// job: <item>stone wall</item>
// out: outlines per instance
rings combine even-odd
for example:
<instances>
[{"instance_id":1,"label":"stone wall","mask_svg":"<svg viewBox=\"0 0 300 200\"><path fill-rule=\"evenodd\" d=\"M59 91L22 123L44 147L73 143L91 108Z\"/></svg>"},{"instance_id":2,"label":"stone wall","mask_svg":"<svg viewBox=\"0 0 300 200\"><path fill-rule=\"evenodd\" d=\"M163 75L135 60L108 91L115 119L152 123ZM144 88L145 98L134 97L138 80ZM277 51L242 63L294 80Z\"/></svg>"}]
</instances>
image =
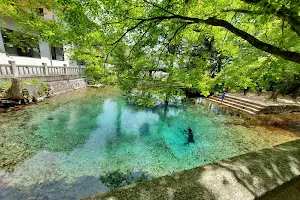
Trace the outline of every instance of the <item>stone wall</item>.
<instances>
[{"instance_id":1,"label":"stone wall","mask_svg":"<svg viewBox=\"0 0 300 200\"><path fill-rule=\"evenodd\" d=\"M15 79L13 80L18 80L19 83L22 83L20 88L18 88L18 92L23 94L23 90L25 89L26 90L28 94L26 94L29 98L30 99L34 98L34 99L39 101L45 98L45 97L52 96L63 93L71 91L75 89L84 88L88 86L86 79L80 78L76 79L72 79L75 77L69 77L59 76L57 77L53 77L54 81L47 81L48 80L52 80L51 77L46 77L46 80L45 79L35 78L21 78ZM7 96L7 92L11 84L11 78L8 78L4 79L0 79L0 85L4 85L7 87L3 88L1 86L0 97L1 99L10 98ZM48 88L44 91L40 91L44 89L43 84L47 87L48 84ZM59 79L64 79L62 78L66 78L66 80L61 80ZM23 99L23 96L18 98ZM69 81L68 78L72 78ZM59 80L54 80L57 79ZM30 83L33 82L35 83Z\"/></svg>"},{"instance_id":2,"label":"stone wall","mask_svg":"<svg viewBox=\"0 0 300 200\"><path fill-rule=\"evenodd\" d=\"M63 93L71 91L75 89L84 88L88 85L86 80L82 78L80 79L67 80L61 81L47 82L47 84L49 87L49 95L52 96Z\"/></svg>"},{"instance_id":3,"label":"stone wall","mask_svg":"<svg viewBox=\"0 0 300 200\"><path fill-rule=\"evenodd\" d=\"M61 81L68 80L78 79L83 78L79 75L52 75L54 76L48 75L50 76L41 76L25 77L18 77L18 79L22 81L23 80L39 79L45 82ZM9 81L10 83L11 78L0 78L1 81Z\"/></svg>"},{"instance_id":4,"label":"stone wall","mask_svg":"<svg viewBox=\"0 0 300 200\"><path fill-rule=\"evenodd\" d=\"M300 106L294 105L277 105L279 106L273 105L275 106L272 105L268 106L259 111L258 114L281 114L293 112L300 112Z\"/></svg>"},{"instance_id":5,"label":"stone wall","mask_svg":"<svg viewBox=\"0 0 300 200\"><path fill-rule=\"evenodd\" d=\"M294 141L276 146L272 148L249 153L203 166L165 176L151 180L135 184L90 197L84 198L86 200L135 200L139 199L144 200L170 199L179 200L195 199L212 200L252 200L262 196L294 178L299 177L300 173L300 140Z\"/></svg>"}]
</instances>

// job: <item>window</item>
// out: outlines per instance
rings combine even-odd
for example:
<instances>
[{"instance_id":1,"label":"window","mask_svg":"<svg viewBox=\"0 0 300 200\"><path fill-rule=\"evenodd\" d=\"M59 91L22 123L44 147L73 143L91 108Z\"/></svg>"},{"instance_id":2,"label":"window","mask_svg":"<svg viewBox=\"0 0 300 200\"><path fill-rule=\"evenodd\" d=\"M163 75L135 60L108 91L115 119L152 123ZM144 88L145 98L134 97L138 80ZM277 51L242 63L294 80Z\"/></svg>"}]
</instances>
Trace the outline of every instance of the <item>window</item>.
<instances>
[{"instance_id":1,"label":"window","mask_svg":"<svg viewBox=\"0 0 300 200\"><path fill-rule=\"evenodd\" d=\"M31 57L36 58L40 58L39 45L37 38L24 34L19 32L6 29L5 29L1 31L1 32L3 39L5 50L7 54L7 55L18 56Z\"/></svg>"},{"instance_id":2,"label":"window","mask_svg":"<svg viewBox=\"0 0 300 200\"><path fill-rule=\"evenodd\" d=\"M55 60L64 61L64 59L63 48L61 47L55 47L51 46L51 51L52 59Z\"/></svg>"}]
</instances>

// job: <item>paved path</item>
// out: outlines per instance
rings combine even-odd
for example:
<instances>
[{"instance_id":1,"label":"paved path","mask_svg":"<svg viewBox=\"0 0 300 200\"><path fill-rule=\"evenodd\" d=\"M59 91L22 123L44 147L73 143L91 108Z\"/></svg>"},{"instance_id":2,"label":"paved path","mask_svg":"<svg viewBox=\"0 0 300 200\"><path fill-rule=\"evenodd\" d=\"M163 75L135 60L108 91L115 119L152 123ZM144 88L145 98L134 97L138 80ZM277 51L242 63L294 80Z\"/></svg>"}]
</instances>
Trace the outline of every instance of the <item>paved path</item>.
<instances>
[{"instance_id":1,"label":"paved path","mask_svg":"<svg viewBox=\"0 0 300 200\"><path fill-rule=\"evenodd\" d=\"M267 106L272 105L289 105L291 104L296 105L300 105L300 97L298 97L296 101L291 98L291 97L287 95L285 96L279 95L277 99L277 102L274 102L274 101L270 99L271 93L267 92L268 93L262 93L262 94L258 96L257 93L249 93L246 95L245 95L242 93L227 93L230 95L244 99L249 101L249 100L256 103L263 104Z\"/></svg>"}]
</instances>

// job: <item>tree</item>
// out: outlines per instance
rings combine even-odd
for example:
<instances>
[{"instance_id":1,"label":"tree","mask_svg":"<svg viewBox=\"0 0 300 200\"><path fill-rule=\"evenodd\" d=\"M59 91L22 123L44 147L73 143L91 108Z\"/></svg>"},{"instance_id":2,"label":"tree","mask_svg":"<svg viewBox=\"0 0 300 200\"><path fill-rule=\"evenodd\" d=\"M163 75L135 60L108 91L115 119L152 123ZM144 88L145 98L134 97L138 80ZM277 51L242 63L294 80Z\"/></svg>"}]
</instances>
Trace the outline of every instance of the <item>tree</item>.
<instances>
[{"instance_id":1,"label":"tree","mask_svg":"<svg viewBox=\"0 0 300 200\"><path fill-rule=\"evenodd\" d=\"M16 19L24 30L30 29L42 39L52 43L59 42L73 45L73 56L87 60L88 65L99 65L103 62L113 64L116 68L118 81L126 91L130 91L134 88L143 86L144 91L177 91L178 86L188 88L195 88L205 95L215 90L216 85L226 85L233 88L249 86L255 87L263 85L268 90L271 82L278 82L284 88L297 96L300 65L300 2L295 0L279 0L275 1L263 0L157 0L118 1L106 0L102 1L94 0L59 0L54 2L42 1L25 1L28 6L43 4L50 10L54 10L59 20L48 22L43 21L37 16L24 11L24 6L15 3L13 7L9 5L14 0L6 0L0 7L0 11L9 10L6 14ZM168 79L159 80L159 84L165 85L167 89L157 89L158 81L153 80L150 73L161 70L169 72ZM195 56L195 51L202 51L200 47L204 44L207 38L214 39L214 53L201 52L201 56ZM292 79L289 83L280 81L285 79L287 74ZM223 65L219 65L223 58L231 58ZM212 65L212 59L217 60L217 65ZM297 84L292 87L287 85Z\"/></svg>"},{"instance_id":2,"label":"tree","mask_svg":"<svg viewBox=\"0 0 300 200\"><path fill-rule=\"evenodd\" d=\"M291 39L295 38L299 39L299 33L300 17L298 13L300 8L299 2L291 0L283 0L270 3L266 0L246 0L242 1L238 0L220 1L216 2L211 0L203 1L184 1L180 0L174 1L152 1L142 0L134 3L127 1L115 5L115 2L108 1L104 1L103 5L107 9L107 13L114 22L118 21L122 22L116 35L118 39L112 44L116 44L129 33L133 31L143 33L145 29L152 23L160 23L170 35L183 31L190 35L201 28L210 29L217 34L223 34L228 30L233 34L243 39L256 48L276 56L298 63L300 63L299 45L291 44ZM282 48L278 43L282 42ZM162 29L156 26L155 29Z\"/></svg>"}]
</instances>

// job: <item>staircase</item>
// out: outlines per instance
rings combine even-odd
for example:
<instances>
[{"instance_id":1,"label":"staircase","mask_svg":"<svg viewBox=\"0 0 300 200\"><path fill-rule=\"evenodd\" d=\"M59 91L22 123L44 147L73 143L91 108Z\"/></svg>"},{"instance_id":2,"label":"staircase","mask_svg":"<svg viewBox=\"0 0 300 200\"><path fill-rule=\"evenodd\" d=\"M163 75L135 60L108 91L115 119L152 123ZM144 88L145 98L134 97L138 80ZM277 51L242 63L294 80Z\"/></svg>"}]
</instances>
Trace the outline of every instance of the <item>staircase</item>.
<instances>
[{"instance_id":1,"label":"staircase","mask_svg":"<svg viewBox=\"0 0 300 200\"><path fill-rule=\"evenodd\" d=\"M226 95L224 100L222 104L221 95L211 96L206 99L208 100L217 103L221 104L228 107L239 110L240 111L245 112L249 114L256 114L265 107L264 105L252 102L251 101L236 97L229 95L226 94Z\"/></svg>"}]
</instances>

